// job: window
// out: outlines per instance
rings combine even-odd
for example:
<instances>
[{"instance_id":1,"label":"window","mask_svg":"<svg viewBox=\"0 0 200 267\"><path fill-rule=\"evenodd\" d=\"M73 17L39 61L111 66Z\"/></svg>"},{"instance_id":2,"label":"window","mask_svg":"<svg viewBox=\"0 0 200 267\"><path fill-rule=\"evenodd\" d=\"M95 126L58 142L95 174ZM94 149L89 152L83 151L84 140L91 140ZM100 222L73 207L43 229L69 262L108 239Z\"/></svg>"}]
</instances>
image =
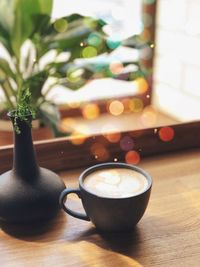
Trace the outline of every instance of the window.
<instances>
[{"instance_id":1,"label":"window","mask_svg":"<svg viewBox=\"0 0 200 267\"><path fill-rule=\"evenodd\" d=\"M200 88L199 84L200 64L200 56L199 52L200 40L200 33L199 26L200 20L199 16L200 12L200 1L173 0L173 1L160 0L158 4L157 21L157 25L156 30L157 34L156 41L156 53L154 71L154 103L164 112L182 122L194 120L199 120L200 116Z\"/></svg>"},{"instance_id":2,"label":"window","mask_svg":"<svg viewBox=\"0 0 200 267\"><path fill-rule=\"evenodd\" d=\"M140 34L142 30L142 4L141 0L113 0L109 1L101 0L90 0L86 3L80 0L76 0L72 1L68 0L55 0L54 4L52 17L56 18L74 13L79 13L88 16L98 17L106 21L108 24L105 28L105 32L111 36L112 38L123 39L127 38L135 34ZM107 78L107 79L96 80L91 82L87 85L77 91L73 91L62 86L56 86L49 95L49 99L56 101L59 104L64 104L72 102L85 102L93 100L98 100L108 98L128 96L136 94L137 90L136 86L132 83ZM101 56L99 60L109 61L110 62L133 61L138 60L138 51L133 49L123 47L116 50L109 56ZM93 63L93 58L89 60ZM81 59L79 61L81 65Z\"/></svg>"}]
</instances>

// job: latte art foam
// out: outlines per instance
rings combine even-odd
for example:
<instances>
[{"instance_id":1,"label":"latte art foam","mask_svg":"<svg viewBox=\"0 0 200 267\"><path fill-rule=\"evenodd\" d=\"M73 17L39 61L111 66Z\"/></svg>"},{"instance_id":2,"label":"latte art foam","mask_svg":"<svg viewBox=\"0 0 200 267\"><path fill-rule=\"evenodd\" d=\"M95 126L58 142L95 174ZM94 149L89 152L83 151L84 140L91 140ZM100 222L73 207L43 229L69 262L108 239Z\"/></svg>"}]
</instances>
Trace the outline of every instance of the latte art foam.
<instances>
[{"instance_id":1,"label":"latte art foam","mask_svg":"<svg viewBox=\"0 0 200 267\"><path fill-rule=\"evenodd\" d=\"M130 169L124 168L110 168L112 169L98 170L88 175L84 180L84 185L87 190L97 195L104 197L119 198L123 198L133 196L138 194L144 191L148 186L148 182L145 176L138 172Z\"/></svg>"}]
</instances>

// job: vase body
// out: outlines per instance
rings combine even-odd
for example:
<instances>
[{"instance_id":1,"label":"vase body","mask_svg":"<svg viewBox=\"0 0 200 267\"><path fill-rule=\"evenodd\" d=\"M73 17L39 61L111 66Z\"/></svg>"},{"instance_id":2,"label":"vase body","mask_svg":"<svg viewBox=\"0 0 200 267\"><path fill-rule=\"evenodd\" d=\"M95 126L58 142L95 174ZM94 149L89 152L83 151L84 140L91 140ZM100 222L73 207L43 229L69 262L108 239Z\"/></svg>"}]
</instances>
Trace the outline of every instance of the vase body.
<instances>
[{"instance_id":1,"label":"vase body","mask_svg":"<svg viewBox=\"0 0 200 267\"><path fill-rule=\"evenodd\" d=\"M50 219L56 215L59 210L59 196L65 187L64 183L57 174L47 169L39 167L37 163L36 157L31 134L31 129L28 122L32 121L30 115L26 121L17 120L17 124L20 130L20 134L14 133L14 142L13 169L0 176L0 220L11 223L33 222L37 221ZM14 118L11 118L14 123Z\"/></svg>"}]
</instances>

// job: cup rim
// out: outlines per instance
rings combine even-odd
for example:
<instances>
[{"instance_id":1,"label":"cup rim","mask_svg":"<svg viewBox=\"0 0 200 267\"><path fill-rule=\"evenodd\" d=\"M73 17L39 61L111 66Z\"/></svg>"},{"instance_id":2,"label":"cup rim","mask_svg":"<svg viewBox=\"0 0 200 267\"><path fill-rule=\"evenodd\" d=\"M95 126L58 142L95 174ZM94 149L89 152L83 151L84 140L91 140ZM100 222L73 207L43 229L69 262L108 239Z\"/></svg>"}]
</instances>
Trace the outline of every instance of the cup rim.
<instances>
[{"instance_id":1,"label":"cup rim","mask_svg":"<svg viewBox=\"0 0 200 267\"><path fill-rule=\"evenodd\" d=\"M119 162L109 162L107 163L102 163L94 165L86 169L80 174L79 179L79 184L80 188L84 190L90 194L99 198L106 199L120 200L132 198L141 195L149 190L152 186L153 182L152 178L149 173L148 173L143 169L137 166L125 163ZM102 169L108 169L113 167L116 168L121 168L130 169L140 173L140 174L144 175L148 182L148 185L144 190L137 194L135 194L131 196L121 198L117 198L102 196L95 194L90 191L84 186L84 182L83 181L85 177L94 171Z\"/></svg>"}]
</instances>

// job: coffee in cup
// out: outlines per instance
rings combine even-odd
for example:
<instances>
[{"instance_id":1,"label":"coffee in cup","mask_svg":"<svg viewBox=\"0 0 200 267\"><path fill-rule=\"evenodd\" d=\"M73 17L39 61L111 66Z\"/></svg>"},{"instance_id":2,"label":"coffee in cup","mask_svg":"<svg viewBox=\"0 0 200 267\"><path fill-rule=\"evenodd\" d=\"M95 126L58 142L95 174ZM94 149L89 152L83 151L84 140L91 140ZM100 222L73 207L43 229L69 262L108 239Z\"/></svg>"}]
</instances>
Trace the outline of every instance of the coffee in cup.
<instances>
[{"instance_id":1,"label":"coffee in cup","mask_svg":"<svg viewBox=\"0 0 200 267\"><path fill-rule=\"evenodd\" d=\"M148 182L144 175L136 171L130 169L122 168L109 168L111 169L99 170L91 173L85 177L84 182L84 187L90 192L99 196L104 197L117 198L121 198L130 197L139 194L145 190L148 186Z\"/></svg>"},{"instance_id":2,"label":"coffee in cup","mask_svg":"<svg viewBox=\"0 0 200 267\"><path fill-rule=\"evenodd\" d=\"M75 189L66 189L61 193L59 202L64 211L70 215L77 218L88 221L92 221L96 228L102 231L124 231L131 230L139 221L142 217L147 207L151 191L152 183L152 177L142 169L135 166L123 163L102 163L86 169L79 177L79 188ZM81 200L86 213L84 214L71 210L66 204L67 196L72 193L77 194Z\"/></svg>"}]
</instances>

